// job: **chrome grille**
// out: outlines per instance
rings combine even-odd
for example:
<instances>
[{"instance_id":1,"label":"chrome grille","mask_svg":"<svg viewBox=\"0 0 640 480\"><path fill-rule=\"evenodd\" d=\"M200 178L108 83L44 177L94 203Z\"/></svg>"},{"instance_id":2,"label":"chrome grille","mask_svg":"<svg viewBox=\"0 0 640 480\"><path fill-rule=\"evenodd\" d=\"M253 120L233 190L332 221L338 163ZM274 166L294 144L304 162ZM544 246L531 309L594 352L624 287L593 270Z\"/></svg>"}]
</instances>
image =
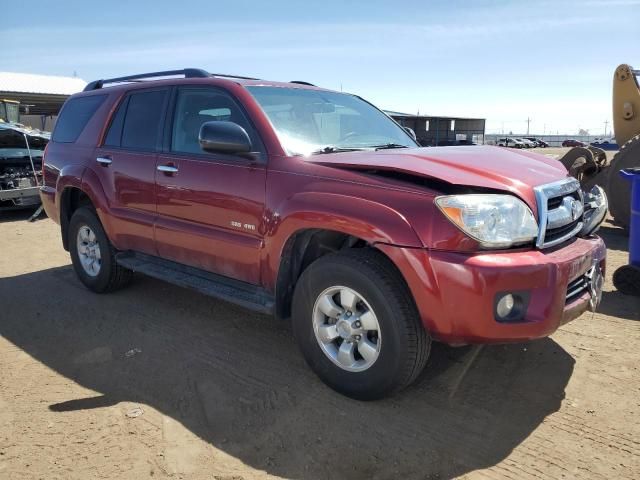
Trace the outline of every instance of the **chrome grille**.
<instances>
[{"instance_id":1,"label":"chrome grille","mask_svg":"<svg viewBox=\"0 0 640 480\"><path fill-rule=\"evenodd\" d=\"M538 248L548 248L567 241L581 231L583 224L584 207L582 193L579 182L574 178L567 178L558 182L539 186L534 188L538 210L539 233L536 244Z\"/></svg>"}]
</instances>

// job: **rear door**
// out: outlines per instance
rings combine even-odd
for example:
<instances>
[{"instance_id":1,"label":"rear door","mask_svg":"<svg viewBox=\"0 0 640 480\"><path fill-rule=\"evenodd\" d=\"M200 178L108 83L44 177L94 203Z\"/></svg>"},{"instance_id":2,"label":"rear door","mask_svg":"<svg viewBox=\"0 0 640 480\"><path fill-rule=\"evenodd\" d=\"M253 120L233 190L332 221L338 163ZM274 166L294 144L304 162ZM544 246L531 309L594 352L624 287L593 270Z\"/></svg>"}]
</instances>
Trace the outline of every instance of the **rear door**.
<instances>
[{"instance_id":1,"label":"rear door","mask_svg":"<svg viewBox=\"0 0 640 480\"><path fill-rule=\"evenodd\" d=\"M113 242L122 250L130 249L150 254L157 254L154 239L154 225L156 214L155 180L157 153L161 146L161 137L169 90L165 88L153 88L142 90L134 90L123 97L114 115L102 145L96 149L96 162L93 168L101 178L102 184L110 197L110 205L113 223L111 231L115 232Z\"/></svg>"},{"instance_id":2,"label":"rear door","mask_svg":"<svg viewBox=\"0 0 640 480\"><path fill-rule=\"evenodd\" d=\"M265 157L261 141L241 106L229 93L216 87L184 86L175 89L171 116L167 123L164 150L158 158L158 170L156 174L157 200L156 245L161 257L251 283L260 284L260 251L262 247L266 173ZM232 121L242 126L250 136L255 153L252 157L204 152L200 149L198 138L200 127L206 121Z\"/></svg>"}]
</instances>

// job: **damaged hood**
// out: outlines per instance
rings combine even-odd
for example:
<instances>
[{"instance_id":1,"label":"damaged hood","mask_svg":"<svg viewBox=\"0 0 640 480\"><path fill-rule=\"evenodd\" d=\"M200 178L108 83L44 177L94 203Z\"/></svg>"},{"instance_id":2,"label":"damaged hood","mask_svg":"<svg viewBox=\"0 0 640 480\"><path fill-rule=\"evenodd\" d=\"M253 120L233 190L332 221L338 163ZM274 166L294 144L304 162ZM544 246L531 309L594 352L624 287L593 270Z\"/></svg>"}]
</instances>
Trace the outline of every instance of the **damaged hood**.
<instances>
[{"instance_id":1,"label":"damaged hood","mask_svg":"<svg viewBox=\"0 0 640 480\"><path fill-rule=\"evenodd\" d=\"M50 133L41 131L30 129L20 125L10 123L0 122L0 159L4 160L9 159L18 159L22 158L27 159L31 149L31 155L35 157L42 157L44 149L50 138Z\"/></svg>"},{"instance_id":2,"label":"damaged hood","mask_svg":"<svg viewBox=\"0 0 640 480\"><path fill-rule=\"evenodd\" d=\"M535 198L532 187L561 180L567 177L568 173L562 164L555 159L533 153L517 151L501 147L481 146L460 146L458 147L434 147L380 150L375 152L363 151L316 155L309 157L306 161L341 168L371 170L390 170L444 181L453 185L478 187L509 191L523 198L530 206L535 207Z\"/></svg>"}]
</instances>

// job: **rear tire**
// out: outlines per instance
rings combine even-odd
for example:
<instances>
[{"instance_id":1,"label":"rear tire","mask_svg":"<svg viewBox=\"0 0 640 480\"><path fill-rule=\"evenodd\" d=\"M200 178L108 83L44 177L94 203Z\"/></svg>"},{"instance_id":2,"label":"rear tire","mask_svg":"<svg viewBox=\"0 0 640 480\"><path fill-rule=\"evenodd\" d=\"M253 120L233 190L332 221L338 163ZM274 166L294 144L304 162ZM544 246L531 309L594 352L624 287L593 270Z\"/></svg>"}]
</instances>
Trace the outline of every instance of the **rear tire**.
<instances>
[{"instance_id":1,"label":"rear tire","mask_svg":"<svg viewBox=\"0 0 640 480\"><path fill-rule=\"evenodd\" d=\"M116 290L125 286L130 282L133 272L117 264L115 259L116 251L109 241L98 217L94 210L88 207L80 207L73 214L70 221L68 233L68 243L73 266L78 277L85 286L96 293L104 293Z\"/></svg>"},{"instance_id":2,"label":"rear tire","mask_svg":"<svg viewBox=\"0 0 640 480\"><path fill-rule=\"evenodd\" d=\"M612 161L608 169L608 177L606 181L606 192L608 197L610 214L615 218L615 223L625 228L629 228L631 213L631 183L619 175L619 171L626 168L635 167L640 167L640 135L636 135L622 146Z\"/></svg>"},{"instance_id":3,"label":"rear tire","mask_svg":"<svg viewBox=\"0 0 640 480\"><path fill-rule=\"evenodd\" d=\"M361 400L375 400L391 394L409 385L424 368L430 351L431 340L422 323L413 300L400 274L385 256L371 249L352 249L324 256L314 262L303 272L295 288L292 309L293 332L305 359L313 371L331 388L347 396ZM345 347L352 352L350 357L346 353L340 358L340 352ZM331 330L330 335L318 334L319 330Z\"/></svg>"}]
</instances>

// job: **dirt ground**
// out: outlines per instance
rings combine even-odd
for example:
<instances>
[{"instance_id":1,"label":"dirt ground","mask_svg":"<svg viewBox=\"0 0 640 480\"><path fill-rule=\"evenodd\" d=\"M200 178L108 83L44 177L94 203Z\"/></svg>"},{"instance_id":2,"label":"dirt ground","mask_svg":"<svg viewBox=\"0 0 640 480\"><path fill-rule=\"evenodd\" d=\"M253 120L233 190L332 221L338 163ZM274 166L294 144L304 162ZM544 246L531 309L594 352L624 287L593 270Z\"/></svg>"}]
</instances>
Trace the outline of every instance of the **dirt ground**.
<instances>
[{"instance_id":1,"label":"dirt ground","mask_svg":"<svg viewBox=\"0 0 640 480\"><path fill-rule=\"evenodd\" d=\"M640 479L640 301L614 292L610 274L627 259L626 236L609 223L601 230L609 248L609 265L603 303L598 314L587 313L549 338L525 344L483 347L461 382L460 378L475 350L435 345L428 366L415 385L393 398L373 403L354 402L327 389L305 365L286 324L140 275L130 288L110 295L91 294L77 281L61 243L57 225L47 219L27 224L27 213L0 215L0 479L171 478L233 480L274 477L301 479L499 478Z\"/></svg>"}]
</instances>

